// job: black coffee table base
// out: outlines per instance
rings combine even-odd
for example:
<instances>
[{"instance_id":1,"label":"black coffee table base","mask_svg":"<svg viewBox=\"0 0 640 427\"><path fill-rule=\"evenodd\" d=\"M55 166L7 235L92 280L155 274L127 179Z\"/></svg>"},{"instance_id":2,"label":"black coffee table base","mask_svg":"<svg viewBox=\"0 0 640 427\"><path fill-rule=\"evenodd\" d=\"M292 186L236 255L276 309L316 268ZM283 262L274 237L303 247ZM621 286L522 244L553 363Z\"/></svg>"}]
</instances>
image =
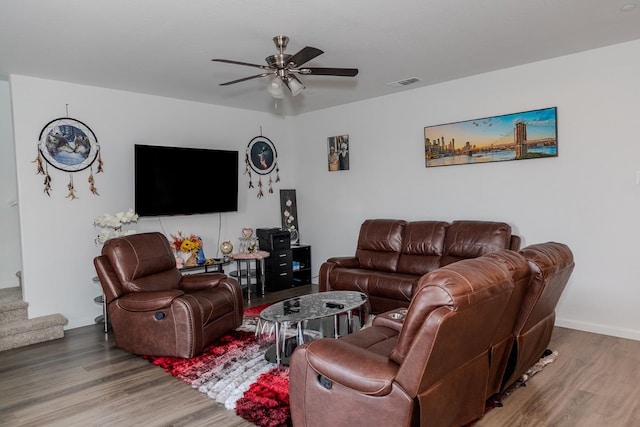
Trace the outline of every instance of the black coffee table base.
<instances>
[{"instance_id":1,"label":"black coffee table base","mask_svg":"<svg viewBox=\"0 0 640 427\"><path fill-rule=\"evenodd\" d=\"M283 350L281 352L280 365L289 366L290 357L293 352L298 345L296 336L293 336L286 339L285 341ZM272 363L277 363L278 361L275 344L270 346L267 350L265 354L265 359Z\"/></svg>"}]
</instances>

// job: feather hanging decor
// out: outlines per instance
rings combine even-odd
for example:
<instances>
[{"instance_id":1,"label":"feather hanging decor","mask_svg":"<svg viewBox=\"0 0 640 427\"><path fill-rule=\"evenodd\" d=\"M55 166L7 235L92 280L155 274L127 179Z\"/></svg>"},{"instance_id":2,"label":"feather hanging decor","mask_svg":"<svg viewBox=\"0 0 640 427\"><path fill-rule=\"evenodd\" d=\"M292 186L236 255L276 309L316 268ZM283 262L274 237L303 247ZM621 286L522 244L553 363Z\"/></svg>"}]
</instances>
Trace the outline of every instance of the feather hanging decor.
<instances>
[{"instance_id":1,"label":"feather hanging decor","mask_svg":"<svg viewBox=\"0 0 640 427\"><path fill-rule=\"evenodd\" d=\"M67 188L68 192L65 197L73 200L78 198L73 180L73 174L89 168L90 173L88 180L90 192L95 195L99 195L95 182L92 165L97 162L96 174L103 172L103 162L101 158L100 149L96 136L88 126L79 120L67 117L63 117L51 121L45 125L40 133L37 148L37 157L33 161L36 165L36 174L44 175L44 193L50 197L52 189L52 178L49 172L49 166L70 174L70 178Z\"/></svg>"},{"instance_id":2,"label":"feather hanging decor","mask_svg":"<svg viewBox=\"0 0 640 427\"><path fill-rule=\"evenodd\" d=\"M262 175L268 175L268 193L273 194L273 182L280 182L279 169L277 161L277 152L274 144L269 138L262 136L258 136L251 139L247 147L245 155L245 172L249 177L249 184L248 188L254 188L252 180L252 171L259 176L257 198L261 199L264 195L263 184L261 179ZM270 176L274 170L276 175L275 180Z\"/></svg>"}]
</instances>

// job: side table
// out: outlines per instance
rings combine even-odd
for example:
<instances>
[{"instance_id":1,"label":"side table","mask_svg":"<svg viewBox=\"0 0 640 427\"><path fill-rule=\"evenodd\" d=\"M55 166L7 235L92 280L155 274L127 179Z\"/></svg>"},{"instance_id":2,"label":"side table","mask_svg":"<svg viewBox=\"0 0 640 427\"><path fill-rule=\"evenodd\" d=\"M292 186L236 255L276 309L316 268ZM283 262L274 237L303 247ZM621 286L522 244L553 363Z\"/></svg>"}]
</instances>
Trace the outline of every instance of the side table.
<instances>
[{"instance_id":1,"label":"side table","mask_svg":"<svg viewBox=\"0 0 640 427\"><path fill-rule=\"evenodd\" d=\"M184 267L177 269L183 274L189 274L203 272L199 270L204 270L204 273L214 272L220 273L224 273L223 266L230 264L230 261L225 261L221 259L208 259L204 264L188 267Z\"/></svg>"},{"instance_id":2,"label":"side table","mask_svg":"<svg viewBox=\"0 0 640 427\"><path fill-rule=\"evenodd\" d=\"M102 307L103 314L96 317L94 321L98 324L104 324L104 334L108 333L109 325L108 312L108 308L106 302L105 296L103 292L101 294L94 298L94 302ZM102 290L100 281L97 275L92 278L93 283L98 285Z\"/></svg>"},{"instance_id":3,"label":"side table","mask_svg":"<svg viewBox=\"0 0 640 427\"><path fill-rule=\"evenodd\" d=\"M247 287L247 303L250 303L251 287L251 261L256 262L256 271L258 270L257 265L259 261L260 265L260 274L258 278L256 278L256 286L261 294L264 295L265 291L265 264L264 260L270 256L270 252L259 250L251 253L236 253L231 255L231 259L236 260L238 278L240 282L242 269L241 270L242 262L245 263Z\"/></svg>"}]
</instances>

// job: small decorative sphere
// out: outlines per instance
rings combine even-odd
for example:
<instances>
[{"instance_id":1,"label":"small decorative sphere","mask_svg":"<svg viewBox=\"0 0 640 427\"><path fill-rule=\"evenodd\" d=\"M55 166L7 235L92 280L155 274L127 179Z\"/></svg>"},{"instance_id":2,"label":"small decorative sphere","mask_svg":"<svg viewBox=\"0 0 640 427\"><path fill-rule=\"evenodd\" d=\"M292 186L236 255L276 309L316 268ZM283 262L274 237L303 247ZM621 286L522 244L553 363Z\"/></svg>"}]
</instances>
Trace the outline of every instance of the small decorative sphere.
<instances>
[{"instance_id":1,"label":"small decorative sphere","mask_svg":"<svg viewBox=\"0 0 640 427\"><path fill-rule=\"evenodd\" d=\"M222 243L221 242L220 249L223 254L223 255L227 256L232 253L233 249L233 244L230 242L232 241L226 241Z\"/></svg>"}]
</instances>

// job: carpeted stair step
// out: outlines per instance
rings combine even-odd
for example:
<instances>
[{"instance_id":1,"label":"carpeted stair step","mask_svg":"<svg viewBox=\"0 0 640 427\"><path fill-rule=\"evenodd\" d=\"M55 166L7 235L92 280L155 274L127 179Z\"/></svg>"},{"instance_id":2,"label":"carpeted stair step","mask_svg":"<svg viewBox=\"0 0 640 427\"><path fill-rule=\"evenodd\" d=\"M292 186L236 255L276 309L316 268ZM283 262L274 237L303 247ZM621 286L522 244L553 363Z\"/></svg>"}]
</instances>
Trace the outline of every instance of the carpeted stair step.
<instances>
[{"instance_id":1,"label":"carpeted stair step","mask_svg":"<svg viewBox=\"0 0 640 427\"><path fill-rule=\"evenodd\" d=\"M20 300L15 300L13 301L0 302L0 325L11 322L28 319L28 303Z\"/></svg>"},{"instance_id":2,"label":"carpeted stair step","mask_svg":"<svg viewBox=\"0 0 640 427\"><path fill-rule=\"evenodd\" d=\"M22 300L22 292L21 287L0 288L0 324L10 322L27 319L28 315L27 309L29 304L23 301Z\"/></svg>"},{"instance_id":3,"label":"carpeted stair step","mask_svg":"<svg viewBox=\"0 0 640 427\"><path fill-rule=\"evenodd\" d=\"M10 287L6 288L0 288L0 304L8 301L21 300L22 298L22 294L21 287Z\"/></svg>"},{"instance_id":4,"label":"carpeted stair step","mask_svg":"<svg viewBox=\"0 0 640 427\"><path fill-rule=\"evenodd\" d=\"M0 351L2 351L25 346L41 342L57 339L64 337L64 326L69 322L66 318L59 314L53 314L32 319L19 320L0 324Z\"/></svg>"}]
</instances>

